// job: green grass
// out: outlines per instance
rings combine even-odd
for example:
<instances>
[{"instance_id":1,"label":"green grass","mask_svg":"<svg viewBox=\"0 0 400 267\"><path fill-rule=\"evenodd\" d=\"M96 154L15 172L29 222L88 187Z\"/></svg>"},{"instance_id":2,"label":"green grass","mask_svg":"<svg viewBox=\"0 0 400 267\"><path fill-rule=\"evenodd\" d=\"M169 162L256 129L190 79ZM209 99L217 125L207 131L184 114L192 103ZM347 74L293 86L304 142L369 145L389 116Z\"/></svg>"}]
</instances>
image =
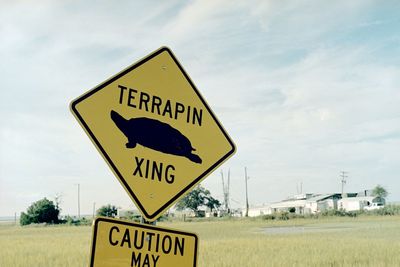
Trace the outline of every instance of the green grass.
<instances>
[{"instance_id":1,"label":"green grass","mask_svg":"<svg viewBox=\"0 0 400 267\"><path fill-rule=\"evenodd\" d=\"M331 217L316 219L295 219L287 221L239 220L226 220L187 222L170 222L158 223L162 226L197 233L200 239L199 258L199 266L370 266L400 266L400 216L361 216L356 218L342 217ZM90 248L91 228L86 226L17 227L0 225L0 266L87 266ZM301 226L298 231L287 233L275 233L264 229L271 227L295 227Z\"/></svg>"}]
</instances>

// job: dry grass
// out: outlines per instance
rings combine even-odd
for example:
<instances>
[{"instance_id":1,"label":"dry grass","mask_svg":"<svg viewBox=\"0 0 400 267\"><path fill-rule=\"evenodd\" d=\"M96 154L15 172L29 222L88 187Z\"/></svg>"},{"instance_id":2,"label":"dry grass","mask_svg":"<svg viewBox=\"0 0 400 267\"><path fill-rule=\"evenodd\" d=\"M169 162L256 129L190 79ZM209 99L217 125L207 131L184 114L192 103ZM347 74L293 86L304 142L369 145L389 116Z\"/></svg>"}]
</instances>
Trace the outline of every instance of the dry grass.
<instances>
[{"instance_id":1,"label":"dry grass","mask_svg":"<svg viewBox=\"0 0 400 267\"><path fill-rule=\"evenodd\" d=\"M328 266L400 266L400 216L392 216L380 217L343 218L299 219L284 221L239 220L232 221L222 220L210 222L176 222L158 224L167 227L198 233L200 239L199 266ZM90 248L91 228L83 226L21 227L0 225L0 266L87 266ZM263 229L267 227L291 227L300 225L307 228L311 226L321 230L284 234L266 233Z\"/></svg>"},{"instance_id":2,"label":"dry grass","mask_svg":"<svg viewBox=\"0 0 400 267\"><path fill-rule=\"evenodd\" d=\"M69 226L40 226L32 227L33 226L24 227L6 226L0 225L0 266L3 267L18 267L33 266L37 267L54 266L87 266L90 247L91 228L86 226L77 227Z\"/></svg>"},{"instance_id":3,"label":"dry grass","mask_svg":"<svg viewBox=\"0 0 400 267\"><path fill-rule=\"evenodd\" d=\"M314 220L300 219L282 222L246 221L228 222L224 221L218 222L175 224L174 227L199 233L200 239L199 266L361 266L400 266L400 217L363 217L361 218L330 218ZM290 227L298 225L318 227L321 231L290 234L268 234L259 229L280 226Z\"/></svg>"}]
</instances>

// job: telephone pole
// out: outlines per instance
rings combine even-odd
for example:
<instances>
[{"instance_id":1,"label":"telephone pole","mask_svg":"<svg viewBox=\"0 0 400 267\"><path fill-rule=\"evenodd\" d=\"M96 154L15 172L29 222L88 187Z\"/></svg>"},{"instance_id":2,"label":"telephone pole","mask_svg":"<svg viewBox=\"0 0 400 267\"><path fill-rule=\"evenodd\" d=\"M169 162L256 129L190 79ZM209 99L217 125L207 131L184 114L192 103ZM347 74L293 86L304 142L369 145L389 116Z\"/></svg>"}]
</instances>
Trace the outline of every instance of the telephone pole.
<instances>
[{"instance_id":1,"label":"telephone pole","mask_svg":"<svg viewBox=\"0 0 400 267\"><path fill-rule=\"evenodd\" d=\"M230 169L228 169L228 173L227 184L225 184L223 173L222 169L221 172L222 184L223 188L224 202L225 209L228 214L230 214L230 206L229 202L230 196L229 198L230 184Z\"/></svg>"},{"instance_id":2,"label":"telephone pole","mask_svg":"<svg viewBox=\"0 0 400 267\"><path fill-rule=\"evenodd\" d=\"M303 186L302 180L300 183L296 184L297 195L298 194L302 194L303 190L302 192L302 184Z\"/></svg>"},{"instance_id":3,"label":"telephone pole","mask_svg":"<svg viewBox=\"0 0 400 267\"><path fill-rule=\"evenodd\" d=\"M77 185L76 183L78 191L77 192L78 209L78 219L80 219L80 184L78 183Z\"/></svg>"},{"instance_id":4,"label":"telephone pole","mask_svg":"<svg viewBox=\"0 0 400 267\"><path fill-rule=\"evenodd\" d=\"M347 182L346 179L348 177L347 173L349 172L343 171L342 171L340 175L341 179L342 178L341 182L342 188L341 193L343 199L344 197L344 186L346 183Z\"/></svg>"},{"instance_id":5,"label":"telephone pole","mask_svg":"<svg viewBox=\"0 0 400 267\"><path fill-rule=\"evenodd\" d=\"M248 192L247 181L249 178L247 175L247 167L245 167L245 182L246 198L246 210L245 217L248 217L249 206L248 199Z\"/></svg>"},{"instance_id":6,"label":"telephone pole","mask_svg":"<svg viewBox=\"0 0 400 267\"><path fill-rule=\"evenodd\" d=\"M94 221L95 215L95 210L96 212L95 205L96 207L96 202L93 202L93 216L92 217Z\"/></svg>"}]
</instances>

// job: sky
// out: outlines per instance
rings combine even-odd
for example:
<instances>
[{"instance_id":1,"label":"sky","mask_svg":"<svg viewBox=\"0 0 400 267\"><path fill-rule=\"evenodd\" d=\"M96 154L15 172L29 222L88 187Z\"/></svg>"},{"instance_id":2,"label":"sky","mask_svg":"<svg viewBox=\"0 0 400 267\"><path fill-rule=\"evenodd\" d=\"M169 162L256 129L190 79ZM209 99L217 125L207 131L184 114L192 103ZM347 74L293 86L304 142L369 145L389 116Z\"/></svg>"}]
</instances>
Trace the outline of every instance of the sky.
<instances>
[{"instance_id":1,"label":"sky","mask_svg":"<svg viewBox=\"0 0 400 267\"><path fill-rule=\"evenodd\" d=\"M60 195L62 214L77 214L77 189L80 184L81 214L91 214L94 204L98 207L109 203L125 208L135 206L69 110L69 103L75 98L162 46L168 46L173 51L237 146L236 154L201 183L217 198L223 200L221 170L226 177L229 168L231 177L230 197L233 208L245 206L244 167L249 172L248 189L250 206L281 200L298 193L301 184L303 193L341 192L340 171L348 171L345 192L357 192L380 184L389 191L388 201L400 201L400 40L400 2L359 0L349 1L234 1L230 0L160 1L0 1L0 216L12 216L26 210L31 203L44 197L52 200Z\"/></svg>"}]
</instances>

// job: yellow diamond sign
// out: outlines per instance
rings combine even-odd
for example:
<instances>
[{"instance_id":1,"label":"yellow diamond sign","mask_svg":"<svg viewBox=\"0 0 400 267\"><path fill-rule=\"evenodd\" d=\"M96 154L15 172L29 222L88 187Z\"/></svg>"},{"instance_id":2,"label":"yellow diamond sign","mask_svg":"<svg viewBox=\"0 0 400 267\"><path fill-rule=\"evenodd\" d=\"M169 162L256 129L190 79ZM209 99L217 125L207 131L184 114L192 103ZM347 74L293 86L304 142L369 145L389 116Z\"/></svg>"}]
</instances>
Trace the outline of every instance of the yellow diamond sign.
<instances>
[{"instance_id":1,"label":"yellow diamond sign","mask_svg":"<svg viewBox=\"0 0 400 267\"><path fill-rule=\"evenodd\" d=\"M153 221L182 196L202 180L232 155L236 150L234 144L170 49L163 47L74 100L71 104L72 112L86 132L132 199L147 220Z\"/></svg>"}]
</instances>

